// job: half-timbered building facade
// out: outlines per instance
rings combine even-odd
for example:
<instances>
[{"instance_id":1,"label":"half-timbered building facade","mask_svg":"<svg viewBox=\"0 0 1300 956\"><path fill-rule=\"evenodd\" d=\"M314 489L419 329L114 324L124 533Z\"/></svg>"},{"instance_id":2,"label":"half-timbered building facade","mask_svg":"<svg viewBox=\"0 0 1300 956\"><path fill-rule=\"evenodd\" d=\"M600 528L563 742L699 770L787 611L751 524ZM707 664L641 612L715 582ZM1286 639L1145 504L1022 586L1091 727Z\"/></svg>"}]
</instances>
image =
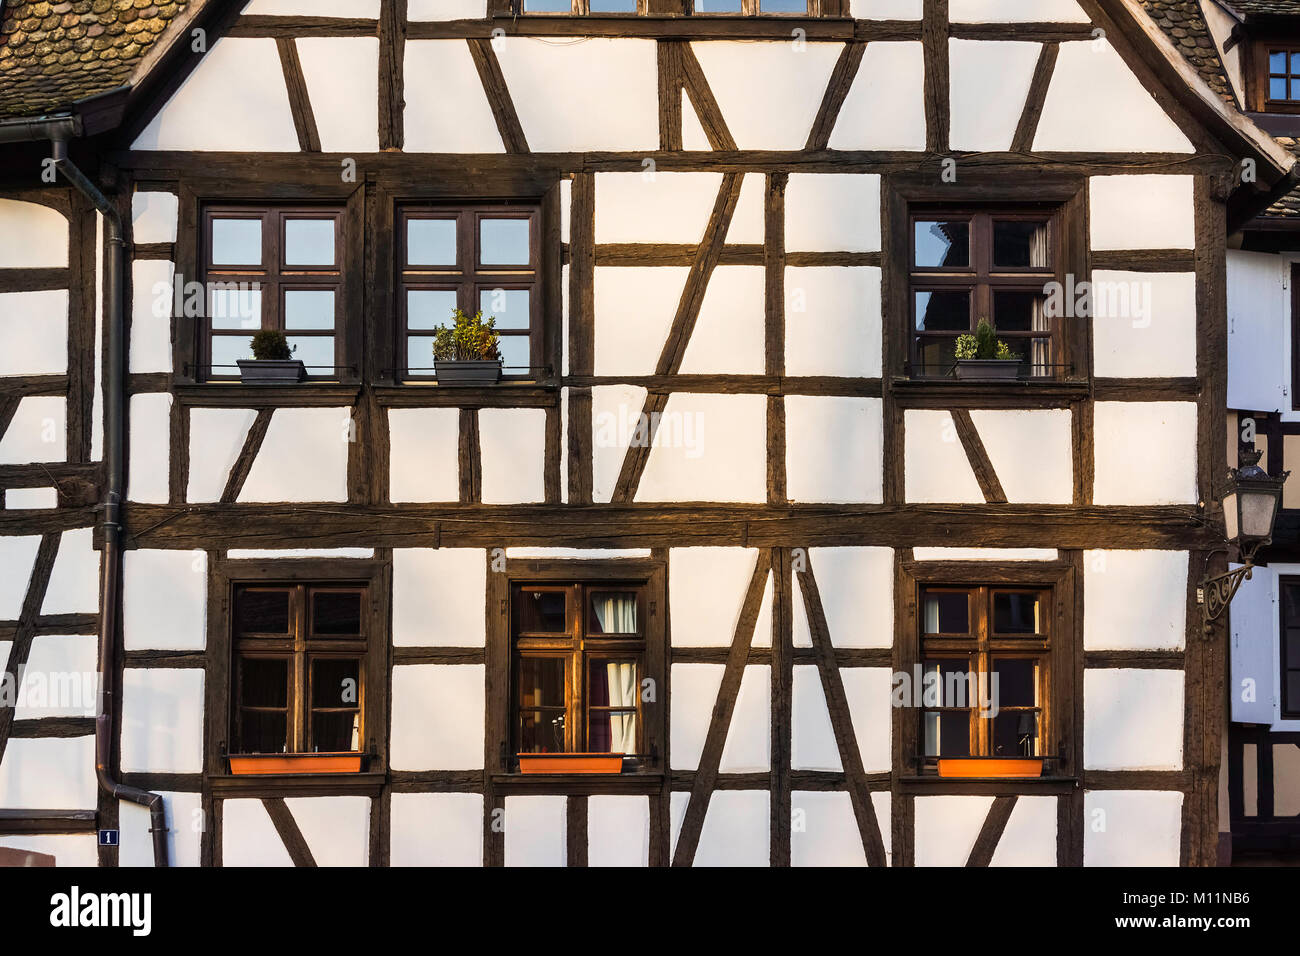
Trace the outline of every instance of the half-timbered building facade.
<instances>
[{"instance_id":1,"label":"half-timbered building facade","mask_svg":"<svg viewBox=\"0 0 1300 956\"><path fill-rule=\"evenodd\" d=\"M1293 156L1222 98L1136 0L200 0L151 4L5 2L0 52L0 644L13 692L0 702L0 850L53 855L59 863L210 865L1213 865L1217 852L1227 633L1202 630L1195 583L1225 565L1218 503L1227 457L1227 237L1232 216L1252 215L1288 186ZM496 316L504 369L494 386L438 384L430 338L454 307ZM298 384L244 385L237 366L255 329L283 330L307 369ZM1014 380L954 378L956 339L986 318L1019 359ZM614 773L525 773L531 757L619 754ZM100 715L68 675L108 689ZM1027 760L1035 773L996 777L993 761ZM95 829L120 829L120 846L96 846Z\"/></svg>"}]
</instances>

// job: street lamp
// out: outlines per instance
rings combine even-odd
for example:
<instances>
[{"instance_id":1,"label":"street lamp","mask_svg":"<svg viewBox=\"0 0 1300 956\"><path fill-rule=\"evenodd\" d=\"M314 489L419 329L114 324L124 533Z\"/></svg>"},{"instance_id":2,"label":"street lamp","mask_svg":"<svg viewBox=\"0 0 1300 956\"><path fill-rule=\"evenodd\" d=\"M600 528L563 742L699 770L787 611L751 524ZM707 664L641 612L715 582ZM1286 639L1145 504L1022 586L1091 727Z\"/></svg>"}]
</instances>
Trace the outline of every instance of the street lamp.
<instances>
[{"instance_id":1,"label":"street lamp","mask_svg":"<svg viewBox=\"0 0 1300 956\"><path fill-rule=\"evenodd\" d=\"M1283 486L1290 472L1283 472L1278 478L1271 477L1257 464L1262 453L1253 450L1240 453L1244 464L1240 469L1232 469L1228 490L1222 499L1227 539L1240 550L1243 566L1205 580L1201 584L1204 622L1207 628L1228 606L1243 580L1250 579L1255 555L1259 548L1270 542L1281 501Z\"/></svg>"}]
</instances>

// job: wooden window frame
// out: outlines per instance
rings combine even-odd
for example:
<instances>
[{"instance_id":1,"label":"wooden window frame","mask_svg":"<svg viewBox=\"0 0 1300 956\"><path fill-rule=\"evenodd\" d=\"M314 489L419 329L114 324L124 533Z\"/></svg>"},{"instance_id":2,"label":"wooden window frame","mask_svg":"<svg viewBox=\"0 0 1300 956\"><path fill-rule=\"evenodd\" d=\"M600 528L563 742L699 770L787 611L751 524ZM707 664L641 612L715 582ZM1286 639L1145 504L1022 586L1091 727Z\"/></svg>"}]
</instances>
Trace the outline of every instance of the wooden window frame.
<instances>
[{"instance_id":1,"label":"wooden window frame","mask_svg":"<svg viewBox=\"0 0 1300 956\"><path fill-rule=\"evenodd\" d=\"M1290 285L1291 324L1290 329L1291 397L1293 410L1300 410L1300 284L1300 262L1293 262L1290 267Z\"/></svg>"},{"instance_id":2,"label":"wooden window frame","mask_svg":"<svg viewBox=\"0 0 1300 956\"><path fill-rule=\"evenodd\" d=\"M427 289L455 289L458 307L472 315L479 307L479 294L484 288L525 289L529 292L529 368L503 370L504 381L531 381L540 378L547 363L543 325L545 276L542 203L538 198L511 202L437 202L419 201L399 202L395 216L396 288L394 353L396 374L402 382L436 383L431 355L428 368L410 369L408 340L413 337L429 337L432 331L408 329L408 291ZM456 269L409 268L407 262L408 237L407 222L422 219L453 219L457 221L457 260ZM484 219L528 219L530 263L484 267L479 264L480 242L479 220ZM524 337L508 331L510 337Z\"/></svg>"},{"instance_id":3,"label":"wooden window frame","mask_svg":"<svg viewBox=\"0 0 1300 956\"><path fill-rule=\"evenodd\" d=\"M1278 694L1280 718L1284 720L1300 720L1300 700L1289 700L1287 674L1288 670L1300 670L1300 660L1291 663L1287 650L1287 639L1286 602L1284 596L1279 592L1278 609L1279 639L1278 644ZM1283 575L1278 578L1279 590L1289 585L1300 586L1300 576ZM1295 625L1300 628L1300 621Z\"/></svg>"},{"instance_id":4,"label":"wooden window frame","mask_svg":"<svg viewBox=\"0 0 1300 956\"><path fill-rule=\"evenodd\" d=\"M1278 32L1267 38L1256 38L1243 45L1244 59L1243 74L1246 78L1247 89L1246 93L1247 109L1252 112L1282 114L1300 114L1300 100L1271 100L1270 95L1270 82L1269 53L1281 52L1300 54L1300 31L1289 30Z\"/></svg>"},{"instance_id":5,"label":"wooden window frame","mask_svg":"<svg viewBox=\"0 0 1300 956\"><path fill-rule=\"evenodd\" d=\"M895 627L895 669L910 675L919 675L925 658L921 630L923 609L922 592L927 589L956 589L1031 590L1051 592L1045 611L1049 640L1041 652L1045 657L1044 687L1040 703L1047 716L1039 731L1045 765L1043 777L1016 781L1017 785L1049 784L1081 774L1082 693L1083 671L1082 647L1076 624L1075 569L1071 560L1004 563L901 560L898 575L899 596ZM957 791L979 785L938 777L924 754L923 710L914 699L902 707L894 708L894 763L904 778L941 782Z\"/></svg>"}]
</instances>

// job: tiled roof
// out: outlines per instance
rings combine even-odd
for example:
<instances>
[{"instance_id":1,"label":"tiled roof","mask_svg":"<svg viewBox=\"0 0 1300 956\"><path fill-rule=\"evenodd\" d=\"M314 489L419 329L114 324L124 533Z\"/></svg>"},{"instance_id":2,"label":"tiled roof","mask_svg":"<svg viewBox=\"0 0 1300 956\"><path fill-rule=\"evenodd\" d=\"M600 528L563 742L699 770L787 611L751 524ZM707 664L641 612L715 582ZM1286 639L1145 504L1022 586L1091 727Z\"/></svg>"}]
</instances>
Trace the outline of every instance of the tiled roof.
<instances>
[{"instance_id":1,"label":"tiled roof","mask_svg":"<svg viewBox=\"0 0 1300 956\"><path fill-rule=\"evenodd\" d=\"M1260 15L1289 15L1300 14L1300 3L1295 0L1226 0L1224 4L1243 16Z\"/></svg>"},{"instance_id":2,"label":"tiled roof","mask_svg":"<svg viewBox=\"0 0 1300 956\"><path fill-rule=\"evenodd\" d=\"M1206 24L1198 0L1142 0L1148 15L1166 33L1186 59L1194 66L1211 89L1226 101L1235 105L1232 90L1216 46ZM1300 2L1295 6L1300 13Z\"/></svg>"},{"instance_id":3,"label":"tiled roof","mask_svg":"<svg viewBox=\"0 0 1300 956\"><path fill-rule=\"evenodd\" d=\"M4 4L0 19L0 115L32 115L63 108L80 99L115 88L125 82L145 53L187 5L188 0L25 0L0 0Z\"/></svg>"}]
</instances>

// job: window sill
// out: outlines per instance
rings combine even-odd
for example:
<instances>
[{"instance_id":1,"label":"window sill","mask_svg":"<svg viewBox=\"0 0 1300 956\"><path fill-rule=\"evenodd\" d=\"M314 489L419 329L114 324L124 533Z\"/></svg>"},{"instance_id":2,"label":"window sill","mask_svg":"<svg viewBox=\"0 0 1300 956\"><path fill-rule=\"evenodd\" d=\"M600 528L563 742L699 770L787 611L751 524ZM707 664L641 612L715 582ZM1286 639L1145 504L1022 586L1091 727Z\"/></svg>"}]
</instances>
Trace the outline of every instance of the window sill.
<instances>
[{"instance_id":1,"label":"window sill","mask_svg":"<svg viewBox=\"0 0 1300 956\"><path fill-rule=\"evenodd\" d=\"M911 400L922 402L932 399L941 399L948 403L985 402L991 398L1004 401L1053 399L1063 401L1086 397L1090 390L1089 380L1077 378L977 382L935 378L913 378L899 376L889 379L889 388L904 406Z\"/></svg>"},{"instance_id":2,"label":"window sill","mask_svg":"<svg viewBox=\"0 0 1300 956\"><path fill-rule=\"evenodd\" d=\"M263 406L286 407L332 407L353 405L361 390L360 384L343 384L335 382L312 382L278 385L246 385L236 381L181 385L175 386L175 395L180 405L200 407L254 407Z\"/></svg>"},{"instance_id":3,"label":"window sill","mask_svg":"<svg viewBox=\"0 0 1300 956\"><path fill-rule=\"evenodd\" d=\"M226 794L242 796L280 796L351 795L378 796L386 781L386 773L372 771L359 773L281 774L236 775L226 774L208 774L205 779L214 794Z\"/></svg>"},{"instance_id":4,"label":"window sill","mask_svg":"<svg viewBox=\"0 0 1300 956\"><path fill-rule=\"evenodd\" d=\"M493 774L491 779L495 790L506 793L526 793L571 794L606 793L637 795L660 793L666 777L662 771L642 770L617 774L527 774L515 772Z\"/></svg>"},{"instance_id":5,"label":"window sill","mask_svg":"<svg viewBox=\"0 0 1300 956\"><path fill-rule=\"evenodd\" d=\"M900 792L907 794L947 794L1000 795L1032 792L1043 795L1067 795L1078 787L1078 778L1066 776L1046 776L1017 778L997 777L979 778L973 777L965 778L941 777L936 774L901 776L898 781Z\"/></svg>"},{"instance_id":6,"label":"window sill","mask_svg":"<svg viewBox=\"0 0 1300 956\"><path fill-rule=\"evenodd\" d=\"M559 404L559 384L531 381L513 382L507 381L485 386L440 386L435 382L420 381L393 385L378 385L374 387L375 398L381 407L426 406L488 407L553 407Z\"/></svg>"}]
</instances>

